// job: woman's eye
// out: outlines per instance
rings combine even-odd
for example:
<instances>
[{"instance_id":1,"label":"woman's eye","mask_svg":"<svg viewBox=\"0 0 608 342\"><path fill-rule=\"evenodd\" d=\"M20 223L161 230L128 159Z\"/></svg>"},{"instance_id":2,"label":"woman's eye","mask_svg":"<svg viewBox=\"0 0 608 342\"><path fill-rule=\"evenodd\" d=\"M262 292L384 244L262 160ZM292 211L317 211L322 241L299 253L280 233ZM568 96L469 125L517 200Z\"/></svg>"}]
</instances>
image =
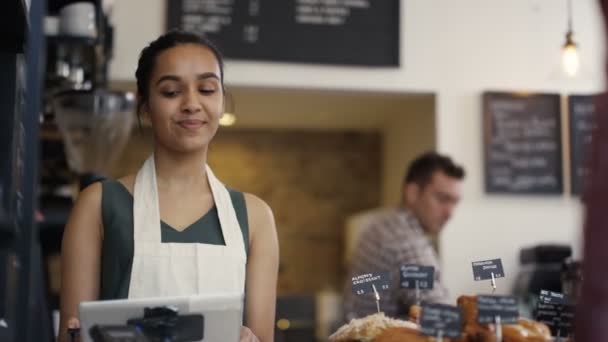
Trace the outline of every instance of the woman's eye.
<instances>
[{"instance_id":1,"label":"woman's eye","mask_svg":"<svg viewBox=\"0 0 608 342\"><path fill-rule=\"evenodd\" d=\"M203 88L199 90L202 94L204 94L208 95L213 94L216 90L213 88Z\"/></svg>"},{"instance_id":2,"label":"woman's eye","mask_svg":"<svg viewBox=\"0 0 608 342\"><path fill-rule=\"evenodd\" d=\"M168 97L174 97L178 95L178 91L168 90L161 92L163 96Z\"/></svg>"}]
</instances>

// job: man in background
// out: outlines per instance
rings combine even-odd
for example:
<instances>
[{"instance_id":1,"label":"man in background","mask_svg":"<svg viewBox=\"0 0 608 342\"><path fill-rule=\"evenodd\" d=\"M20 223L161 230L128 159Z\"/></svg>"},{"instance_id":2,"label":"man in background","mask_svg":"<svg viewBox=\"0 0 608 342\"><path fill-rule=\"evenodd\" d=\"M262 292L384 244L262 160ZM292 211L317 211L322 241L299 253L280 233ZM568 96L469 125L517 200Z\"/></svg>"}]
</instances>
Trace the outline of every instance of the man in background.
<instances>
[{"instance_id":1,"label":"man in background","mask_svg":"<svg viewBox=\"0 0 608 342\"><path fill-rule=\"evenodd\" d=\"M428 152L417 157L409 166L402 185L402 204L397 208L383 213L376 217L362 230L353 254L350 271L345 292L345 315L347 320L363 317L376 312L376 303L373 295L356 295L351 290L351 277L371 272L386 271L391 272L391 290L378 292L381 297L380 308L388 317L406 317L410 306L416 303L415 289L401 289L399 285L399 270L403 264L413 264L423 266L433 266L435 270L434 289L419 291L419 300L433 302L445 302L447 298L447 291L440 281L438 257L430 238L438 235L450 218L461 197L461 183L465 175L464 169L452 161L449 157L433 152Z\"/></svg>"}]
</instances>

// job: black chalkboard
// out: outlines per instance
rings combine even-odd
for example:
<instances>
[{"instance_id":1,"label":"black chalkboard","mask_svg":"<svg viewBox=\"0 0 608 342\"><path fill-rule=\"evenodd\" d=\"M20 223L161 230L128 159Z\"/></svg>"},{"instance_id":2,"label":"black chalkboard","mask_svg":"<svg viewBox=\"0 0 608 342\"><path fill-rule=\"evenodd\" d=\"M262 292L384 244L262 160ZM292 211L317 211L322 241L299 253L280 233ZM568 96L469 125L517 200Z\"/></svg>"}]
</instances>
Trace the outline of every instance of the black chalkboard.
<instances>
[{"instance_id":1,"label":"black chalkboard","mask_svg":"<svg viewBox=\"0 0 608 342\"><path fill-rule=\"evenodd\" d=\"M590 96L577 95L568 97L569 119L570 154L571 193L575 195L581 194L583 189L583 181L588 175L588 170L586 162L594 126L593 117L596 111L596 96Z\"/></svg>"},{"instance_id":2,"label":"black chalkboard","mask_svg":"<svg viewBox=\"0 0 608 342\"><path fill-rule=\"evenodd\" d=\"M242 0L237 1L215 0L167 0L167 29L179 28L207 36L217 44L226 57L237 59L372 66L398 66L399 62L400 0L394 0Z\"/></svg>"},{"instance_id":3,"label":"black chalkboard","mask_svg":"<svg viewBox=\"0 0 608 342\"><path fill-rule=\"evenodd\" d=\"M489 193L525 194L559 194L563 192L560 104L560 96L552 94L520 94L489 92L483 94L485 190Z\"/></svg>"}]
</instances>

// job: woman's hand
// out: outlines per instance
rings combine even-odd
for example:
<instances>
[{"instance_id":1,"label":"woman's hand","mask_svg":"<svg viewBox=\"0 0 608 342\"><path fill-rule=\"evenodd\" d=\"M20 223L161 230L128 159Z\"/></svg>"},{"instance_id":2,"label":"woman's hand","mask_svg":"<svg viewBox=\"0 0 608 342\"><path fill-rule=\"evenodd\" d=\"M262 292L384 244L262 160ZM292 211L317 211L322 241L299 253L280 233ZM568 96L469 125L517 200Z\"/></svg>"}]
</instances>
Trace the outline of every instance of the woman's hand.
<instances>
[{"instance_id":1,"label":"woman's hand","mask_svg":"<svg viewBox=\"0 0 608 342\"><path fill-rule=\"evenodd\" d=\"M66 341L72 342L76 342L80 341L80 337L78 333L78 335L74 335L75 338L73 340L69 332L74 329L80 329L80 323L78 319L73 317L67 320L67 334Z\"/></svg>"},{"instance_id":2,"label":"woman's hand","mask_svg":"<svg viewBox=\"0 0 608 342\"><path fill-rule=\"evenodd\" d=\"M243 326L241 329L240 340L240 342L259 342L259 340L253 333L249 328Z\"/></svg>"}]
</instances>

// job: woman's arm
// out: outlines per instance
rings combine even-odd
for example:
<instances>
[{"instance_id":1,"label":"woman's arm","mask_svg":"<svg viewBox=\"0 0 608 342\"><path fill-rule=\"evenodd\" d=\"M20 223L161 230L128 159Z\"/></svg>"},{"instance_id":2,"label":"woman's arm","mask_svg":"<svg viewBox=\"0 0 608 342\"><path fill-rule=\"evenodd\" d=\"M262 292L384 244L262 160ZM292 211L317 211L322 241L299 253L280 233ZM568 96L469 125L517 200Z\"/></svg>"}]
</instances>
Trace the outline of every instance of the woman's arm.
<instances>
[{"instance_id":1,"label":"woman's arm","mask_svg":"<svg viewBox=\"0 0 608 342\"><path fill-rule=\"evenodd\" d=\"M60 314L61 320L60 324L59 337L60 342L69 341L67 333L68 327L79 327L78 316L78 306L80 302L98 299L99 291L100 268L102 236L101 201L102 188L100 183L95 183L81 192L73 208L64 231L61 254L61 293Z\"/></svg>"},{"instance_id":2,"label":"woman's arm","mask_svg":"<svg viewBox=\"0 0 608 342\"><path fill-rule=\"evenodd\" d=\"M245 194L250 231L249 251L247 267L246 297L246 320L245 324L261 342L272 342L274 338L274 330L276 295L279 256L279 247L273 214L270 208L264 201L253 195Z\"/></svg>"}]
</instances>

